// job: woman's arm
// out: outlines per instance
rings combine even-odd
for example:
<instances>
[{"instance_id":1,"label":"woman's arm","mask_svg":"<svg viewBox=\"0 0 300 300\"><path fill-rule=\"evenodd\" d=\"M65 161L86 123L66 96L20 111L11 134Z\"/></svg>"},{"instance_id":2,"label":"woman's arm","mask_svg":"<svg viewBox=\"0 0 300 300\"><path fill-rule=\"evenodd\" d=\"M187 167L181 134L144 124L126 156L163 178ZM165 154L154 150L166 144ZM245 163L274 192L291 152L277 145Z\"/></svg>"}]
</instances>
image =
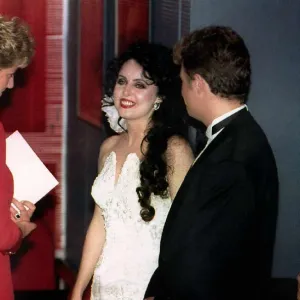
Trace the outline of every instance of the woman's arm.
<instances>
[{"instance_id":1,"label":"woman's arm","mask_svg":"<svg viewBox=\"0 0 300 300\"><path fill-rule=\"evenodd\" d=\"M166 154L166 160L168 167L167 175L169 186L169 191L172 201L175 197L184 179L194 160L194 156L191 148L187 141L182 138L175 136L170 138L168 142L168 146Z\"/></svg>"},{"instance_id":2,"label":"woman's arm","mask_svg":"<svg viewBox=\"0 0 300 300\"><path fill-rule=\"evenodd\" d=\"M89 282L93 275L94 270L102 252L103 247L105 240L105 226L101 208L96 204L95 207L93 216L86 235L80 266L76 282L73 291L71 300L81 300L84 292ZM103 167L107 154L116 141L116 137L110 137L104 141L101 147L98 162L98 169L100 174Z\"/></svg>"},{"instance_id":3,"label":"woman's arm","mask_svg":"<svg viewBox=\"0 0 300 300\"><path fill-rule=\"evenodd\" d=\"M105 235L104 220L102 214L101 209L97 204L95 207L94 214L88 229L83 249L83 252L81 262L77 279L74 287L72 296L71 300L81 299L84 292L89 282L92 277L96 264L100 257L104 243L105 239Z\"/></svg>"},{"instance_id":4,"label":"woman's arm","mask_svg":"<svg viewBox=\"0 0 300 300\"><path fill-rule=\"evenodd\" d=\"M13 180L11 174L10 174L6 165L6 146L5 135L3 127L0 122L0 252L7 253L16 248L20 245L22 238L22 232L15 223L11 220L10 211L10 202L13 195Z\"/></svg>"},{"instance_id":5,"label":"woman's arm","mask_svg":"<svg viewBox=\"0 0 300 300\"><path fill-rule=\"evenodd\" d=\"M0 252L4 253L8 253L11 251L15 252L15 251L19 246L21 244L22 238L22 232L15 223L11 220L9 208L8 203L6 199L2 199L1 195L1 191L0 194Z\"/></svg>"},{"instance_id":6,"label":"woman's arm","mask_svg":"<svg viewBox=\"0 0 300 300\"><path fill-rule=\"evenodd\" d=\"M24 237L31 233L31 231L35 229L36 225L30 221L31 216L35 209L35 206L30 203L31 202L26 201L22 203L17 201L13 199L12 201L19 209L22 212L18 219L15 219L14 215L10 215L16 211L11 209L11 199L13 195L13 179L6 165L6 146L5 135L3 127L0 122L0 252L7 254L16 252L20 245L23 237ZM26 203L29 209L30 210L26 210L24 206Z\"/></svg>"}]
</instances>

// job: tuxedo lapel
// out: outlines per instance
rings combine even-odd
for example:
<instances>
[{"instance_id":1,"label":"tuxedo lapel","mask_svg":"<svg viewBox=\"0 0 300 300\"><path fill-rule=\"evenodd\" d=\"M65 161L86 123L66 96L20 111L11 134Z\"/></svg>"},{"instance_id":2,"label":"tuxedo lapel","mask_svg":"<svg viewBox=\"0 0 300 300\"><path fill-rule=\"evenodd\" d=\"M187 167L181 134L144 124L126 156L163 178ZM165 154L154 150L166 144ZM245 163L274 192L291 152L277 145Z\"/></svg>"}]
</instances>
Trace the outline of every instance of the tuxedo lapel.
<instances>
[{"instance_id":1,"label":"tuxedo lapel","mask_svg":"<svg viewBox=\"0 0 300 300\"><path fill-rule=\"evenodd\" d=\"M218 146L223 143L227 136L225 129L224 131L220 133L218 137L211 142L199 158L195 162L187 174L174 200L165 225L161 241L161 250L163 253L175 250L178 245L178 239L184 238L184 234L189 230L191 223L195 220L195 216L198 212L198 211L205 202L201 203L203 199L197 199L193 194L195 180L195 176L200 182L201 178L201 173L203 173L205 169L205 161L214 150ZM201 202L196 204L192 203L197 200ZM201 184L198 181L197 184Z\"/></svg>"},{"instance_id":2,"label":"tuxedo lapel","mask_svg":"<svg viewBox=\"0 0 300 300\"><path fill-rule=\"evenodd\" d=\"M223 143L225 138L226 138L227 134L226 135L227 130L224 129L215 139L210 142L210 143L203 152L198 159L197 158L192 167L192 168L196 166L196 165L200 165L202 161L204 161L219 145Z\"/></svg>"},{"instance_id":3,"label":"tuxedo lapel","mask_svg":"<svg viewBox=\"0 0 300 300\"><path fill-rule=\"evenodd\" d=\"M173 202L169 213L164 227L162 236L161 241L161 248L169 235L170 234L174 233L174 229L173 224L174 226L175 221L182 210L182 206L185 205L186 198L187 192L188 191L192 188L193 188L191 185L193 176L195 176L197 172L197 167L196 169L194 164L190 169L187 174ZM167 245L168 247L168 243L167 241Z\"/></svg>"},{"instance_id":4,"label":"tuxedo lapel","mask_svg":"<svg viewBox=\"0 0 300 300\"><path fill-rule=\"evenodd\" d=\"M201 207L206 204L206 199L200 199L194 196L194 184L201 185L201 176L205 174L206 166L209 166L209 162L214 162L221 161L223 157L227 157L227 151L230 147L232 136L232 130L235 130L236 126L243 126L243 120L246 120L250 115L246 110L242 112L210 143L188 172L174 200L164 228L161 243L161 251L164 256L169 257L169 254L177 249L178 245L182 245L185 243L178 243L178 240L183 239L186 234L195 220L198 222L205 222L205 220L197 220L196 215ZM195 204L194 201L200 201Z\"/></svg>"}]
</instances>

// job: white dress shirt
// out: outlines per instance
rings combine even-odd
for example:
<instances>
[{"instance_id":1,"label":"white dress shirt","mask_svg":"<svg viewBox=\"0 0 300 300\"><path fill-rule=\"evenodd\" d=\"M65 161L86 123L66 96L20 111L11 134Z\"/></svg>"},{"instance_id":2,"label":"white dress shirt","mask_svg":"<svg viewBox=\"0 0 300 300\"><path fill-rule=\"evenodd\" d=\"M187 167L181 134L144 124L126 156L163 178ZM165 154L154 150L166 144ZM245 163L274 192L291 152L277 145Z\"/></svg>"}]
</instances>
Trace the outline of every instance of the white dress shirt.
<instances>
[{"instance_id":1,"label":"white dress shirt","mask_svg":"<svg viewBox=\"0 0 300 300\"><path fill-rule=\"evenodd\" d=\"M247 105L243 105L226 113L213 120L211 124L207 127L206 134L208 140L204 148L196 158L194 162L195 163L205 150L208 146L220 133L224 128L221 129L217 132L213 134L212 135L212 130L213 126L227 118L232 115L245 108L248 110L248 109Z\"/></svg>"}]
</instances>

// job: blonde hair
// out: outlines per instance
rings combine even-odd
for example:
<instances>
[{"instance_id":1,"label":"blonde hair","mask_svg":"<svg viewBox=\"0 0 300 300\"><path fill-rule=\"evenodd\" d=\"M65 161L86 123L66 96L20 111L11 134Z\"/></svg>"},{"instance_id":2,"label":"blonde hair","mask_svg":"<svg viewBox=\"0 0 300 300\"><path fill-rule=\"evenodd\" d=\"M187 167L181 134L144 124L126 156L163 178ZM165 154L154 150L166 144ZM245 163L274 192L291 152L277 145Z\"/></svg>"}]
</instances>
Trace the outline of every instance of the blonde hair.
<instances>
[{"instance_id":1,"label":"blonde hair","mask_svg":"<svg viewBox=\"0 0 300 300\"><path fill-rule=\"evenodd\" d=\"M10 68L16 66L23 68L27 66L30 62L34 54L34 40L29 30L28 26L17 17L10 18L0 15L0 69Z\"/></svg>"}]
</instances>

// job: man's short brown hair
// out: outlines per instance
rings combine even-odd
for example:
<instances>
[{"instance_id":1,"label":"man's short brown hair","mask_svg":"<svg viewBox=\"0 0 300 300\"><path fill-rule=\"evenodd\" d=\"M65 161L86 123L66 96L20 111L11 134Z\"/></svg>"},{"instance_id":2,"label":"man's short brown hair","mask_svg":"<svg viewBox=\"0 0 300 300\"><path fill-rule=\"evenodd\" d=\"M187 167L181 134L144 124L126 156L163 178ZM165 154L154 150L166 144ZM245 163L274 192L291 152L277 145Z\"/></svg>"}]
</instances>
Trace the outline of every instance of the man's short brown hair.
<instances>
[{"instance_id":1,"label":"man's short brown hair","mask_svg":"<svg viewBox=\"0 0 300 300\"><path fill-rule=\"evenodd\" d=\"M193 32L186 36L178 43L174 46L174 60L177 64L181 64L185 71L192 80L195 74L197 74L204 78L213 93L222 97L230 99L237 99L242 103L246 101L249 92L251 81L251 75L250 56L247 48L242 38L234 31L231 28L222 26L210 26Z\"/></svg>"},{"instance_id":2,"label":"man's short brown hair","mask_svg":"<svg viewBox=\"0 0 300 300\"><path fill-rule=\"evenodd\" d=\"M24 67L28 65L34 53L34 40L29 30L28 26L24 23L17 17L10 18L0 15L0 69L9 68L16 66L20 67Z\"/></svg>"}]
</instances>

